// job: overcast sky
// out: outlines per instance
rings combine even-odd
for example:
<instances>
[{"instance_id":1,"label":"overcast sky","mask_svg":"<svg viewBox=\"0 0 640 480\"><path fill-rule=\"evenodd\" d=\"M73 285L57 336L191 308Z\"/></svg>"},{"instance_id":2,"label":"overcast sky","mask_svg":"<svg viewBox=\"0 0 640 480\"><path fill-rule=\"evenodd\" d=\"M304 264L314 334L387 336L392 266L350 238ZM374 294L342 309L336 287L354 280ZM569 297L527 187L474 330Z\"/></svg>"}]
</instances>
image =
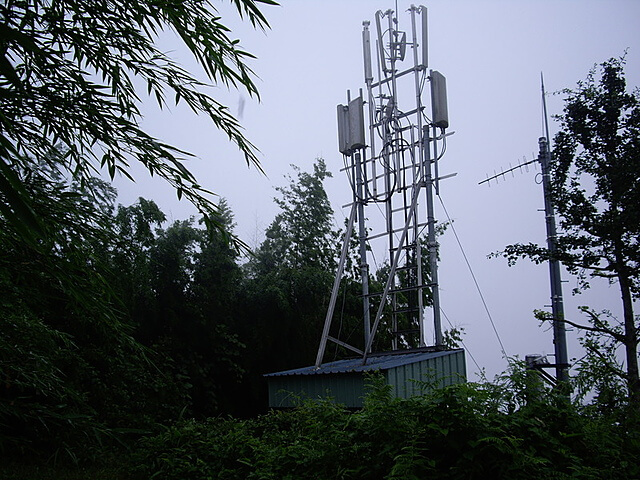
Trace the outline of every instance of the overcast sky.
<instances>
[{"instance_id":1,"label":"overcast sky","mask_svg":"<svg viewBox=\"0 0 640 480\"><path fill-rule=\"evenodd\" d=\"M632 0L479 1L437 0L422 3L429 8L430 66L447 76L450 130L456 133L448 139L447 152L440 165L441 174L457 172L457 176L441 183L441 196L455 226L508 355L553 352L551 331L539 327L531 312L549 304L548 266L522 263L510 269L502 259L487 260L487 255L513 242L545 242L542 190L534 169L488 186L477 183L498 170L534 157L542 130L540 75L543 71L548 93L575 86L594 64L627 53L626 75L629 85L640 86L640 2ZM285 175L292 172L290 163L309 170L315 158L323 157L334 177L325 184L336 213L336 225L342 226L351 194L347 180L339 171L343 159L337 148L336 105L345 102L347 89L364 88L361 37L363 19L373 21L376 10L399 9L400 29L409 29L408 1L380 0L281 0L281 6L263 8L272 28L264 34L241 22L225 2L220 5L223 20L244 48L258 57L250 63L259 78L260 104L241 93L216 88L214 94L240 114L248 138L260 149L260 158L267 177L247 167L238 151L204 119L196 119L180 106L160 113L150 103L143 125L153 134L198 156L188 164L203 186L226 198L235 214L238 235L249 244L256 244L276 213L274 186L286 184ZM477 362L491 377L506 367L498 341L453 234L449 231L441 239L440 289L442 309L453 325L464 327L469 379L476 379ZM177 202L174 191L137 171L137 184L119 180L120 202L130 204L139 196L154 199L172 219L183 219L195 213L188 203ZM576 281L565 275L565 311L568 318L578 319L578 304L620 312L618 289L601 285L578 297L570 296ZM559 95L548 97L549 114L560 113L563 98ZM194 65L168 37L166 50L174 50L187 68ZM581 355L574 342L570 342L569 358ZM446 217L436 201L436 217L442 221ZM551 135L557 130L554 122L550 123Z\"/></svg>"}]
</instances>

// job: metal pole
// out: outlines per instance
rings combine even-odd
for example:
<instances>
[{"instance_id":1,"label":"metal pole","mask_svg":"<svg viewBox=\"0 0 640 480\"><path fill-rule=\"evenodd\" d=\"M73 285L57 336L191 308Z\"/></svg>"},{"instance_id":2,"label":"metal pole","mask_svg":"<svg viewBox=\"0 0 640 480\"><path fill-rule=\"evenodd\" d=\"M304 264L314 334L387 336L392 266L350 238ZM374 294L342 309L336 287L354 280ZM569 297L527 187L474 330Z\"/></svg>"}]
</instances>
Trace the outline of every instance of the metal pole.
<instances>
[{"instance_id":1,"label":"metal pole","mask_svg":"<svg viewBox=\"0 0 640 480\"><path fill-rule=\"evenodd\" d=\"M432 164L430 148L430 137L429 126L423 127L423 135L422 144L424 149L424 153L426 172L426 191L427 213L427 226L428 230L427 245L429 253L430 275L430 279L434 325L435 346L442 346L443 340L441 326L440 303L439 295L437 247L435 224L433 193L433 187Z\"/></svg>"},{"instance_id":2,"label":"metal pole","mask_svg":"<svg viewBox=\"0 0 640 480\"><path fill-rule=\"evenodd\" d=\"M554 208L551 199L551 185L549 169L550 153L546 137L539 137L539 156L542 172L547 238L547 245L550 256L549 265L551 289L551 301L553 321L554 343L556 370L556 377L559 382L568 382L568 359L566 339L566 332L564 320L563 299L561 280L560 263L555 257L557 251L556 244L556 228Z\"/></svg>"},{"instance_id":3,"label":"metal pole","mask_svg":"<svg viewBox=\"0 0 640 480\"><path fill-rule=\"evenodd\" d=\"M315 365L315 368L318 369L322 363L328 338L333 315L343 271L348 251L349 242L353 229L356 211L356 203L353 203L342 248L340 260L334 281L330 302L325 319L321 340L317 354Z\"/></svg>"},{"instance_id":4,"label":"metal pole","mask_svg":"<svg viewBox=\"0 0 640 480\"><path fill-rule=\"evenodd\" d=\"M390 271L381 299L369 339L369 341L365 347L365 351L363 357L363 364L366 363L367 357L372 345L384 308L386 299L388 296L393 283L394 278L401 254L402 249L398 248L395 253L392 263L390 267ZM419 190L417 188L413 193L413 197L410 211L399 241L399 246L404 243L412 221L416 208Z\"/></svg>"},{"instance_id":5,"label":"metal pole","mask_svg":"<svg viewBox=\"0 0 640 480\"><path fill-rule=\"evenodd\" d=\"M414 69L414 83L416 100L417 122L418 142L417 165L414 163L413 177L414 188L417 188L422 178L422 165L424 161L424 149L420 148L421 144L420 139L420 132L422 132L422 99L420 85L420 77L421 71L418 67L419 63L418 56L418 47L416 25L416 12L418 9L412 5L411 8L411 20L413 47ZM423 285L422 258L421 246L418 231L418 221L414 221L415 227L414 239L416 250L415 256L416 264L418 308L419 340L419 347L426 346L424 322ZM412 140L411 145L412 151L415 151L414 139L412 129ZM424 53L427 46L422 45ZM423 43L425 40L424 31L423 33ZM426 15L426 8L423 13Z\"/></svg>"},{"instance_id":6,"label":"metal pole","mask_svg":"<svg viewBox=\"0 0 640 480\"><path fill-rule=\"evenodd\" d=\"M366 160L361 158L360 152L355 154L356 173L356 196L355 200L357 207L359 245L360 249L360 269L362 285L363 305L364 331L364 344L368 346L371 326L370 321L369 282L368 281L369 270L367 261L366 240L366 231L364 211L365 198L364 197L363 178L362 169Z\"/></svg>"}]
</instances>

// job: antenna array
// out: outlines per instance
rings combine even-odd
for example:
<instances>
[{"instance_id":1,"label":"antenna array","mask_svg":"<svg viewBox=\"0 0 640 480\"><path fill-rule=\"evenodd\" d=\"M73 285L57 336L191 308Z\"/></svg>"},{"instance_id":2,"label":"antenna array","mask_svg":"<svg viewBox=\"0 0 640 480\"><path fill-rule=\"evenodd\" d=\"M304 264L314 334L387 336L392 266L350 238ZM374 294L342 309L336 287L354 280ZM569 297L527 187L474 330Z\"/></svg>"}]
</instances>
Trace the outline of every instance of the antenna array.
<instances>
[{"instance_id":1,"label":"antenna array","mask_svg":"<svg viewBox=\"0 0 640 480\"><path fill-rule=\"evenodd\" d=\"M372 349L377 329L382 325L391 333L391 350L429 346L442 347L442 340L437 268L437 245L434 211L433 194L439 192L438 161L445 153L449 126L445 77L437 71L428 69L428 31L426 6L410 8L410 32L400 30L398 20L393 10L375 12L375 32L370 31L371 22L364 20L362 34L364 65L365 94L361 88L357 97L352 99L348 90L346 105L337 106L339 151L344 155L345 168L353 193L353 201L340 261L316 361L317 369L321 365L328 340L362 355L364 363ZM338 290L356 220L360 245L360 271L362 280L364 337L364 349L358 349L329 335ZM390 258L389 272L383 290L376 292L369 291L370 244L375 241L384 242ZM433 315L432 340L428 342L424 319L425 308L430 303ZM383 228L368 229L365 220L371 220L377 213L381 216ZM375 49L371 48L373 32Z\"/></svg>"}]
</instances>

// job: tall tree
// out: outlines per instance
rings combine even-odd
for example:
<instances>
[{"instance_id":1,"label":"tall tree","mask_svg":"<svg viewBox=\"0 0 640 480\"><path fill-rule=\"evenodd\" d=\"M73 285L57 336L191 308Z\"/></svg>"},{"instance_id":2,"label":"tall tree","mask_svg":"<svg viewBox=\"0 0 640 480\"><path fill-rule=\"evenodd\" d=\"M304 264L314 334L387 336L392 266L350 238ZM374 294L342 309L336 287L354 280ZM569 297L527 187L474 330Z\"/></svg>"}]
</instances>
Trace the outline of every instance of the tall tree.
<instances>
[{"instance_id":1,"label":"tall tree","mask_svg":"<svg viewBox=\"0 0 640 480\"><path fill-rule=\"evenodd\" d=\"M335 261L337 234L333 224L333 210L323 185L324 179L332 177L323 159L318 158L313 166L313 172L303 172L296 165L291 166L297 174L296 180L288 176L289 186L276 188L282 197L274 199L281 211L267 229L265 234L266 238L256 253L258 261L252 265L258 268L269 268L276 266L297 269L309 266L331 270L335 269Z\"/></svg>"},{"instance_id":2,"label":"tall tree","mask_svg":"<svg viewBox=\"0 0 640 480\"><path fill-rule=\"evenodd\" d=\"M258 315L266 338L270 338L281 353L278 358L268 359L272 368L283 368L287 366L301 366L312 361L312 352L319 336L319 330L326 307L336 263L337 233L333 225L333 211L323 185L324 180L331 176L323 159L317 159L311 172L304 172L294 166L298 178L288 178L289 186L276 188L282 197L274 199L281 210L265 232L265 239L255 254L255 258L248 265L255 294L265 307Z\"/></svg>"},{"instance_id":3,"label":"tall tree","mask_svg":"<svg viewBox=\"0 0 640 480\"><path fill-rule=\"evenodd\" d=\"M3 293L0 302L0 369L4 378L0 390L0 423L4 426L0 435L0 450L5 454L33 450L50 453L63 451L75 455L115 434L113 427L149 427L149 420L178 415L182 392L166 381L148 361L149 355L131 336L132 330L123 317L114 281L104 257L115 237L111 227L115 191L104 182L95 179L82 183L69 183L62 174L46 164L39 164L36 170L21 173L25 187L33 199L33 205L47 233L38 251L27 245L12 223L0 216L0 288Z\"/></svg>"},{"instance_id":4,"label":"tall tree","mask_svg":"<svg viewBox=\"0 0 640 480\"><path fill-rule=\"evenodd\" d=\"M640 411L640 381L638 373L638 330L640 323L634 312L634 300L640 296L640 90L628 91L624 74L624 59L612 58L591 70L586 80L578 83L577 88L563 90L566 96L563 113L557 116L561 127L554 140L554 160L552 164L552 198L560 220L560 233L557 240L557 257L570 272L577 275L582 289L588 288L590 278L603 278L618 285L622 301L623 321L618 323L586 308L588 323L579 323L568 319L564 322L588 332L584 343L594 359L614 360L615 356L607 355L606 342L622 345L625 351L625 368L607 361L608 373L619 376L626 382L629 400ZM549 258L549 252L539 245L510 245L504 252L508 258L528 257L539 262Z\"/></svg>"},{"instance_id":5,"label":"tall tree","mask_svg":"<svg viewBox=\"0 0 640 480\"><path fill-rule=\"evenodd\" d=\"M233 39L210 0L170 2L112 0L108 2L87 2L71 0L7 0L0 6L0 204L2 214L14 224L28 226L21 231L33 244L41 230L27 191L16 172L31 165L34 158L43 161L56 144L66 151L64 167L80 179L88 179L97 168L105 168L113 179L117 171L129 177L129 161L140 161L150 172L163 178L176 189L178 197L186 196L205 216L205 220L214 226L216 206L183 163L185 152L152 137L140 127L141 86L164 108L169 98L186 104L197 114L204 114L237 145L247 162L259 167L254 147L245 137L239 124L226 107L205 91L208 82L244 89L252 96L258 93L246 60L252 56L240 48L238 41ZM162 30L170 30L181 40L204 71L208 81L204 82L185 70L156 44ZM258 28L269 27L258 4L274 4L273 0L232 0L240 14Z\"/></svg>"},{"instance_id":6,"label":"tall tree","mask_svg":"<svg viewBox=\"0 0 640 480\"><path fill-rule=\"evenodd\" d=\"M188 413L199 417L232 410L224 395L225 389L239 382L241 371L237 363L243 347L231 330L234 318L233 313L239 284L238 277L239 267L235 261L237 253L228 243L221 232L208 230L198 227L193 218L174 222L165 229L153 226L162 222L164 216L153 202L141 199L132 207L120 207L116 217L117 229L125 238L117 244L110 256L120 275L114 282L126 305L136 339L171 361L166 371L173 379L184 379L185 389L189 392ZM225 217L217 219L227 232L232 232L232 215L224 201L220 208Z\"/></svg>"},{"instance_id":7,"label":"tall tree","mask_svg":"<svg viewBox=\"0 0 640 480\"><path fill-rule=\"evenodd\" d=\"M127 312L133 324L140 325L145 323L145 317L149 315L154 305L154 294L151 284L151 278L152 270L150 258L150 250L155 244L159 230L166 220L166 216L153 201L139 198L137 202L128 206L119 205L113 220L113 226L115 237L108 255L108 260L113 271L117 272L115 283L118 287L118 293L119 297L126 307Z\"/></svg>"},{"instance_id":8,"label":"tall tree","mask_svg":"<svg viewBox=\"0 0 640 480\"><path fill-rule=\"evenodd\" d=\"M277 189L280 195L275 201L281 209L265 232L265 239L246 266L245 302L241 307L243 321L240 327L242 341L247 343L247 369L252 377L252 397L256 403L266 401L258 395L260 390L259 376L268 372L312 364L315 356L330 295L332 281L335 273L338 233L333 222L333 211L323 185L324 180L331 176L323 159L317 159L311 172L305 172L294 166L296 177L288 177L289 185Z\"/></svg>"}]
</instances>

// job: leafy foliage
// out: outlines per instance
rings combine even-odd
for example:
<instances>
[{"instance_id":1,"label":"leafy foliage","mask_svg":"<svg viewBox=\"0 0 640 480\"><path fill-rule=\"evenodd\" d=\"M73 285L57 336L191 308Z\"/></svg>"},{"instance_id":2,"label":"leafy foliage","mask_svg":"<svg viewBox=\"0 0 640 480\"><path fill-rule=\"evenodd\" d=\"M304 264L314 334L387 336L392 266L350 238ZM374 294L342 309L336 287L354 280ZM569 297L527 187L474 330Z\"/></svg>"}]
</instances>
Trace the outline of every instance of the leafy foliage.
<instances>
[{"instance_id":1,"label":"leafy foliage","mask_svg":"<svg viewBox=\"0 0 640 480\"><path fill-rule=\"evenodd\" d=\"M75 458L85 456L105 444L126 440L126 435L153 431L159 423L178 416L184 410L195 416L211 415L229 404L220 393L238 381L241 371L237 362L243 346L229 330L235 290L227 282L239 268L235 263L236 254L221 233L194 227L193 220L175 223L163 231L164 215L153 202L141 199L134 206L113 208L115 193L106 183L92 179L83 184L66 181L61 174L45 164L39 170L25 172L23 180L48 231L47 242L34 249L4 218L0 218L0 283L4 293L0 306L0 364L3 374L0 395L1 449L6 452L35 451ZM232 219L225 205L220 206L226 217L218 220L230 232Z\"/></svg>"},{"instance_id":2,"label":"leafy foliage","mask_svg":"<svg viewBox=\"0 0 640 480\"><path fill-rule=\"evenodd\" d=\"M214 409L220 405L209 398L224 382L217 383L229 371L237 381L236 357L242 346L221 322L212 321L210 307L191 312L175 339L165 327L173 327L170 320L155 326L161 301L186 304L193 273L206 270L197 254L220 244L221 234L211 238L185 221L164 233L158 230L165 217L152 202L141 200L137 206L114 210L115 191L91 176L104 168L113 180L117 172L129 177L129 162L140 161L152 175L159 175L198 208L207 227L227 228L221 211L182 163L189 154L150 136L140 126L140 105L144 89L162 108L174 100L205 116L237 145L248 163L258 166L255 150L228 109L207 92L212 82L258 94L247 61L252 56L243 51L208 0L177 2L99 2L11 0L0 5L0 285L5 293L0 304L2 338L0 353L3 381L0 391L1 450L9 455L16 451L63 452L74 458L102 445L105 438L121 440L124 432L151 430L188 406L193 412L205 404ZM203 70L206 80L200 81L158 48L158 38L166 30L179 37ZM270 0L233 0L239 14L260 29L269 26L258 5L275 3ZM208 341L227 349L214 356ZM193 248L182 253L173 248L182 244ZM196 349L190 349L194 338L201 340ZM144 332L150 341L140 344Z\"/></svg>"},{"instance_id":3,"label":"leafy foliage","mask_svg":"<svg viewBox=\"0 0 640 480\"><path fill-rule=\"evenodd\" d=\"M42 165L38 171L26 171L23 175L24 184L34 199L34 210L46 221L47 239L37 250L31 247L6 219L0 219L0 283L4 292L0 308L2 336L0 351L3 381L0 391L0 420L3 425L0 447L6 451L40 449L73 457L79 445L94 446L116 435L115 428L122 426L122 399L144 398L142 389L132 392L138 385L159 386L150 374L144 351L131 336L131 330L118 314L121 308L109 283L109 272L102 261L103 246L112 239L108 227L114 193L104 182L90 181L82 185L65 182L56 170ZM136 384L130 381L138 376Z\"/></svg>"},{"instance_id":4,"label":"leafy foliage","mask_svg":"<svg viewBox=\"0 0 640 480\"><path fill-rule=\"evenodd\" d=\"M629 279L629 287L636 297L640 292L640 208L638 204L640 197L640 147L638 140L640 133L640 91L627 92L623 69L624 60L612 59L601 65L600 77L596 79L596 71L591 71L586 82L580 82L576 91L566 90L564 114L559 118L561 129L555 139L555 155L553 187L554 203L561 218L563 262L573 270L586 269L596 276L615 278L623 275Z\"/></svg>"},{"instance_id":5,"label":"leafy foliage","mask_svg":"<svg viewBox=\"0 0 640 480\"><path fill-rule=\"evenodd\" d=\"M281 210L265 233L266 239L256 253L257 261L251 265L258 270L278 268L298 269L310 266L331 271L335 269L335 262L337 233L333 227L333 211L323 186L324 179L331 177L323 159L318 158L313 166L313 173L303 172L293 164L292 168L297 172L296 180L288 176L289 186L276 188L282 197L274 200Z\"/></svg>"},{"instance_id":6,"label":"leafy foliage","mask_svg":"<svg viewBox=\"0 0 640 480\"><path fill-rule=\"evenodd\" d=\"M523 396L520 380L529 377L518 367L499 384L461 384L433 391L430 395L404 400L393 398L381 378L372 378L368 396L363 410L351 412L329 401L307 402L291 411L275 411L253 420L236 421L219 419L200 424L188 422L172 427L160 436L144 439L134 460L139 478L179 479L187 477L197 479L213 478L238 479L292 478L327 479L420 479L504 478L525 479L534 477L567 479L632 478L640 472L634 462L621 460L635 458L639 447L637 432L628 431L612 417L602 416L590 417L582 416L576 406L542 389L537 396L518 406L509 403L511 399ZM524 381L528 389L531 381Z\"/></svg>"},{"instance_id":7,"label":"leafy foliage","mask_svg":"<svg viewBox=\"0 0 640 480\"><path fill-rule=\"evenodd\" d=\"M139 127L141 83L162 109L170 97L185 104L197 114L203 114L236 144L249 163L259 166L254 146L246 140L239 124L226 107L205 92L208 84L197 79L157 46L158 35L164 30L172 31L184 44L204 71L208 81L246 90L251 95L258 95L247 60L253 56L241 49L237 40L232 39L212 3L206 0L192 0L184 2L131 2L118 0L106 3L92 3L73 1L31 1L11 0L0 5L0 93L2 114L0 118L0 186L2 214L15 225L25 222L33 228L22 230L32 240L41 233L27 193L15 172L33 164L31 159L45 159L56 145L66 152L63 166L77 178L87 180L98 167L105 167L112 178L119 172L129 177L129 161L140 161L152 175L158 175L174 187L179 198L185 195L214 226L216 218L208 216L216 210L207 193L183 164L184 152L152 137ZM270 0L233 0L240 14L248 18L255 27L266 28L268 24L257 4L275 4Z\"/></svg>"}]
</instances>

